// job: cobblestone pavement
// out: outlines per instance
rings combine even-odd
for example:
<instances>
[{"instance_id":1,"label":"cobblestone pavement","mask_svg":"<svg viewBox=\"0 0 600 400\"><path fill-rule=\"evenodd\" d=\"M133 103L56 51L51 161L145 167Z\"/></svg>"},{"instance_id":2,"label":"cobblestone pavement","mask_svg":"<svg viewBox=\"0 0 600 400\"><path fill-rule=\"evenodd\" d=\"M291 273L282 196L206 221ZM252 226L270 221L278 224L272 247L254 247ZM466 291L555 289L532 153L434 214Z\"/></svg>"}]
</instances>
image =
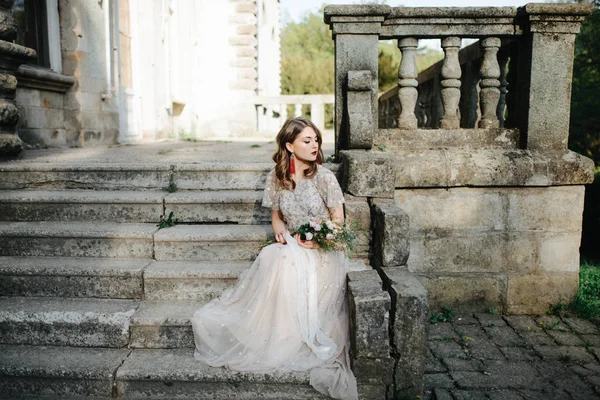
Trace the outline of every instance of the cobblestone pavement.
<instances>
[{"instance_id":1,"label":"cobblestone pavement","mask_svg":"<svg viewBox=\"0 0 600 400\"><path fill-rule=\"evenodd\" d=\"M482 399L499 400L567 400L600 399L600 332L594 324L584 319L552 316L502 316L490 314L475 314L455 317L451 321L430 325L425 381L426 391L424 400L478 400Z\"/></svg>"}]
</instances>

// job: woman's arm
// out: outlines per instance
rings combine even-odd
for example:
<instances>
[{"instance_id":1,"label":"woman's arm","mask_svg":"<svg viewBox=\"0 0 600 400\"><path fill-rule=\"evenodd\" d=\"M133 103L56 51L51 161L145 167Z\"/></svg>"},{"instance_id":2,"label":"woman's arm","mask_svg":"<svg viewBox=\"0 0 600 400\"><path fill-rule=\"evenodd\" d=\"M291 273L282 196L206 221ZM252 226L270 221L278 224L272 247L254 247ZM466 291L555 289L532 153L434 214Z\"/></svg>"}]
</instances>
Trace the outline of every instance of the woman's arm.
<instances>
[{"instance_id":1,"label":"woman's arm","mask_svg":"<svg viewBox=\"0 0 600 400\"><path fill-rule=\"evenodd\" d=\"M344 223L344 214L343 205L338 205L340 206L330 207L329 209L329 213L332 221L341 225L345 224Z\"/></svg>"},{"instance_id":2,"label":"woman's arm","mask_svg":"<svg viewBox=\"0 0 600 400\"><path fill-rule=\"evenodd\" d=\"M275 238L278 243L286 244L285 237L285 233L288 231L283 220L283 213L279 210L272 210L272 227L275 234Z\"/></svg>"}]
</instances>

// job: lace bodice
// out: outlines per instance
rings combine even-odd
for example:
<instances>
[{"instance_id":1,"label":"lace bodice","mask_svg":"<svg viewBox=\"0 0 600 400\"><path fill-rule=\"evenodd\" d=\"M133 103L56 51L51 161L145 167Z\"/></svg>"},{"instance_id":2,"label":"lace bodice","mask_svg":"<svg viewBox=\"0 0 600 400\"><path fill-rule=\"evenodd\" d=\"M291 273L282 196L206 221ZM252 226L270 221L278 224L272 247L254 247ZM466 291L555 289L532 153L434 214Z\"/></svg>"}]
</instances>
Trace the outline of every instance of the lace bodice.
<instances>
[{"instance_id":1,"label":"lace bodice","mask_svg":"<svg viewBox=\"0 0 600 400\"><path fill-rule=\"evenodd\" d=\"M276 180L274 169L269 172L266 182L262 205L273 210L281 210L288 228L293 231L311 220L320 221L330 218L328 208L339 206L344 203L343 193L334 174L324 166L319 166L317 173L312 179L304 179L296 182L296 188L292 191L280 187Z\"/></svg>"}]
</instances>

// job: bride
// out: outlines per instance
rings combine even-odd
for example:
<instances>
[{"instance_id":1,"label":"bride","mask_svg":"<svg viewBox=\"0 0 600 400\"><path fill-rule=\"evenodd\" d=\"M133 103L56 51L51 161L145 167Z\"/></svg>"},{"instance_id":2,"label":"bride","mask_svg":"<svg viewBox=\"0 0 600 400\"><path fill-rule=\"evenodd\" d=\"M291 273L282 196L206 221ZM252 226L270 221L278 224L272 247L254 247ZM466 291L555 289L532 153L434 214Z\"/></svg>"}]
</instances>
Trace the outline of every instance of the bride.
<instances>
[{"instance_id":1,"label":"bride","mask_svg":"<svg viewBox=\"0 0 600 400\"><path fill-rule=\"evenodd\" d=\"M345 297L347 260L342 252L322 252L310 241L303 241L298 234L291 236L290 232L310 221L332 220L343 224L343 194L334 174L323 166L322 137L317 127L308 119L297 117L286 121L276 137L278 148L273 157L276 166L268 175L262 205L272 209L272 225L277 242L262 249L250 268L242 273L236 286L196 311L191 321L196 345L195 358L205 364L244 372L310 371L310 384L318 391L334 399L358 399L356 381L350 368L348 315Z\"/></svg>"}]
</instances>

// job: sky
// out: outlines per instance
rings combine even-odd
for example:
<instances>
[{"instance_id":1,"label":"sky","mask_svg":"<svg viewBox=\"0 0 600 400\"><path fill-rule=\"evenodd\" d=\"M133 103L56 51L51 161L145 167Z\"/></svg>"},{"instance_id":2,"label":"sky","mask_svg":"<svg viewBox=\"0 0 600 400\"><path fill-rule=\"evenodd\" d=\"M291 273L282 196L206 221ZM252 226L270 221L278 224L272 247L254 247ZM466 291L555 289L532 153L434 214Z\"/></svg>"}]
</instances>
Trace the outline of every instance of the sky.
<instances>
[{"instance_id":1,"label":"sky","mask_svg":"<svg viewBox=\"0 0 600 400\"><path fill-rule=\"evenodd\" d=\"M481 7L492 6L512 6L514 7L523 6L528 3L537 2L547 2L550 0L454 0L389 0L384 3L391 6L428 7L447 7L451 6L458 7L466 7L477 6ZM280 6L282 13L282 23L286 23L288 18L295 22L299 22L306 13L312 11L318 11L321 5L326 4L356 4L365 3L365 0L280 0Z\"/></svg>"}]
</instances>

